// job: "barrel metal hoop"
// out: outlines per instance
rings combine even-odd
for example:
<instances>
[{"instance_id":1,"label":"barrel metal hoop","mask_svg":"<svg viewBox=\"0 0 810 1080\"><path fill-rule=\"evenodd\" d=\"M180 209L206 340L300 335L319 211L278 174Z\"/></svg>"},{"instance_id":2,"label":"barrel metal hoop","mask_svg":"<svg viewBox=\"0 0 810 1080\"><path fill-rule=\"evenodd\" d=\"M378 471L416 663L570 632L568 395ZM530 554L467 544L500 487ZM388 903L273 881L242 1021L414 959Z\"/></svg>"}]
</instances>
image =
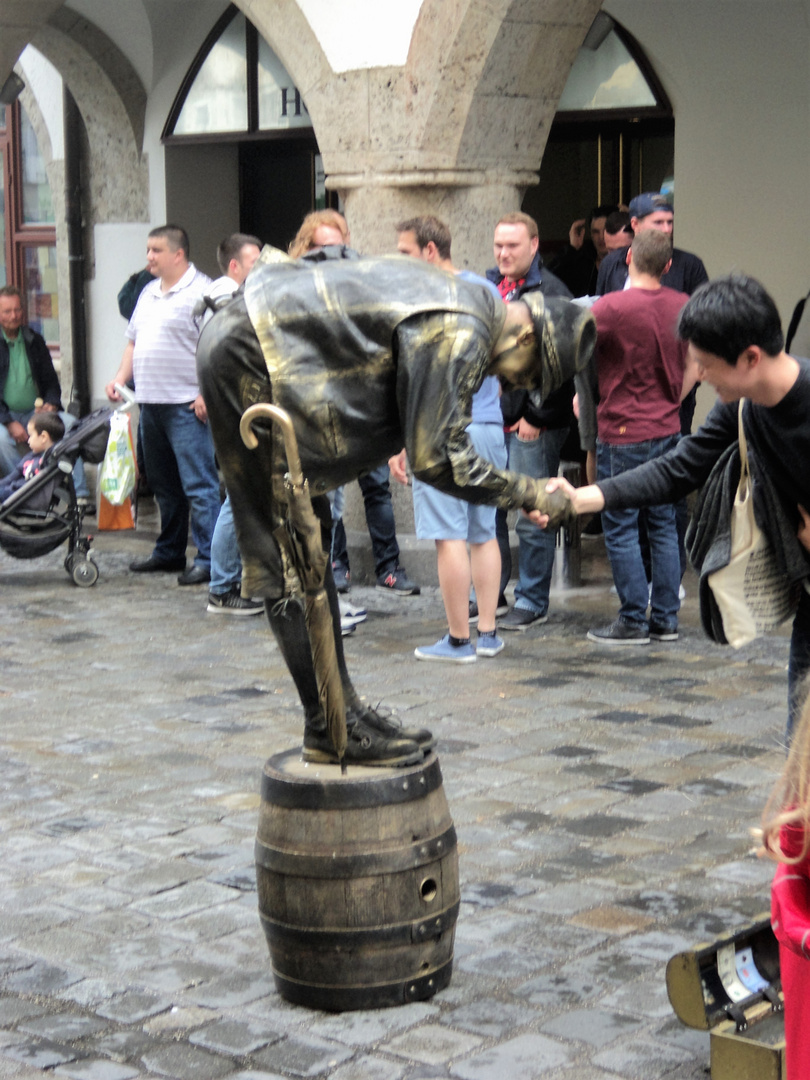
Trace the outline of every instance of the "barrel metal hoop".
<instances>
[{"instance_id":1,"label":"barrel metal hoop","mask_svg":"<svg viewBox=\"0 0 810 1080\"><path fill-rule=\"evenodd\" d=\"M422 944L437 938L455 926L460 908L460 900L449 907L426 918L410 922L363 929L351 927L346 929L327 928L323 930L294 926L276 921L260 911L260 916L268 944L283 944L289 947L313 948L320 954L329 949L339 950L342 954L376 945L401 945Z\"/></svg>"},{"instance_id":2,"label":"barrel metal hoop","mask_svg":"<svg viewBox=\"0 0 810 1080\"><path fill-rule=\"evenodd\" d=\"M405 871L438 861L456 850L457 840L455 828L452 824L444 832L436 836L395 848L381 848L373 852L359 852L345 855L329 851L322 854L284 850L269 846L260 837L255 840L255 860L257 867L288 878L314 878L319 880L346 879Z\"/></svg>"},{"instance_id":3,"label":"barrel metal hoop","mask_svg":"<svg viewBox=\"0 0 810 1080\"><path fill-rule=\"evenodd\" d=\"M382 777L377 773L367 777L338 778L333 782L325 782L320 778L301 777L284 774L281 770L286 761L300 755L300 750L295 749L273 757L266 762L262 776L261 797L264 803L290 809L331 810L363 808L405 803L421 799L442 786L442 776L438 757L433 753L421 764L408 768L390 770L390 776Z\"/></svg>"},{"instance_id":4,"label":"barrel metal hoop","mask_svg":"<svg viewBox=\"0 0 810 1080\"><path fill-rule=\"evenodd\" d=\"M446 963L413 979L367 986L326 986L306 983L280 975L274 968L273 973L277 989L286 1000L312 1008L336 1011L387 1007L430 998L449 984L451 978L453 961L452 956Z\"/></svg>"}]
</instances>

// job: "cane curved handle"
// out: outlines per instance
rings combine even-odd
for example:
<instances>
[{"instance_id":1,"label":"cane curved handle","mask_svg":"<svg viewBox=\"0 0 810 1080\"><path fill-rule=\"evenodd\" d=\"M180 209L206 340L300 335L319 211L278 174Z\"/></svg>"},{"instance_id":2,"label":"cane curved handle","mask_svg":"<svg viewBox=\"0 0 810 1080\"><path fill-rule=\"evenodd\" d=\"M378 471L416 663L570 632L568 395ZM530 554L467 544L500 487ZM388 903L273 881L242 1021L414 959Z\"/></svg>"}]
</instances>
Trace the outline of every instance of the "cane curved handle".
<instances>
[{"instance_id":1,"label":"cane curved handle","mask_svg":"<svg viewBox=\"0 0 810 1080\"><path fill-rule=\"evenodd\" d=\"M279 407L268 403L259 403L249 407L242 415L239 428L242 440L249 449L255 449L258 445L258 439L252 428L253 422L259 419L268 419L278 424L282 431L287 461L289 479L294 486L303 485L304 480L294 427L291 418L287 412Z\"/></svg>"}]
</instances>

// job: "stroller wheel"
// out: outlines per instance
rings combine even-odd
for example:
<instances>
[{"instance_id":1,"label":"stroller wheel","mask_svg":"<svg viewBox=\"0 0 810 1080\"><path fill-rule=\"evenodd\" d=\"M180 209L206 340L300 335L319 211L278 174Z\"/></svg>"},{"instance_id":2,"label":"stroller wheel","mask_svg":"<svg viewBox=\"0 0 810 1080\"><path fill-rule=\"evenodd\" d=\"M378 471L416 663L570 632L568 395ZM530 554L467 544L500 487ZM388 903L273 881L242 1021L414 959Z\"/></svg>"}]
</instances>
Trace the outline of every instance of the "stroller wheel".
<instances>
[{"instance_id":1,"label":"stroller wheel","mask_svg":"<svg viewBox=\"0 0 810 1080\"><path fill-rule=\"evenodd\" d=\"M74 582L78 587L87 588L91 587L97 582L99 575L99 571L97 566L92 560L88 559L76 563L72 570L72 577Z\"/></svg>"}]
</instances>

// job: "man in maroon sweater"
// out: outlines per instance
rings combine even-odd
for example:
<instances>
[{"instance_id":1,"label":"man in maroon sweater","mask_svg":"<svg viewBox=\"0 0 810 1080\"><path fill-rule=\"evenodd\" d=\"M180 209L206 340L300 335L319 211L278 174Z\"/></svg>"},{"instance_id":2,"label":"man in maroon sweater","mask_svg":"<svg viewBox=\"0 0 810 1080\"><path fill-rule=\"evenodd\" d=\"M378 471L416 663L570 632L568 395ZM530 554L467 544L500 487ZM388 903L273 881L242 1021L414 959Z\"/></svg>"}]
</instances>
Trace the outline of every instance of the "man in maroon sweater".
<instances>
[{"instance_id":1,"label":"man in maroon sweater","mask_svg":"<svg viewBox=\"0 0 810 1080\"><path fill-rule=\"evenodd\" d=\"M688 295L661 286L661 278L670 265L672 254L671 238L653 229L637 234L627 256L631 288L603 296L593 307L598 336L595 357L599 394L597 413L597 479L614 476L665 453L677 443L680 431L679 408L681 399L696 380L692 370L685 379L686 345L676 337L675 324ZM614 510L603 513L605 541L621 606L618 618L609 626L589 631L588 639L604 645L638 645L678 639L678 624L680 569L674 507L666 505L647 508L646 515L652 565L652 591L649 595L638 537L638 509ZM647 619L648 600L652 611Z\"/></svg>"}]
</instances>

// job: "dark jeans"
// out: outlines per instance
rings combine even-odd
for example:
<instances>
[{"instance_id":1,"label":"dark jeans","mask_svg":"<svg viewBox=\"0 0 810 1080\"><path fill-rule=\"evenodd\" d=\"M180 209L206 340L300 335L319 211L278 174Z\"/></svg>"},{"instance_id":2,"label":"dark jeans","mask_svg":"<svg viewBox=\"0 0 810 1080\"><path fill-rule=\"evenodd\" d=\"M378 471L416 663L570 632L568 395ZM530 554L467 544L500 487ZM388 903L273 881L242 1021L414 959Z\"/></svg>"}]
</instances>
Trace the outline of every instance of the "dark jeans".
<instances>
[{"instance_id":1,"label":"dark jeans","mask_svg":"<svg viewBox=\"0 0 810 1080\"><path fill-rule=\"evenodd\" d=\"M220 508L220 492L210 427L198 420L188 403L176 404L146 404L140 405L140 421L147 474L160 511L161 529L154 548L154 557L168 561L184 557L188 540L189 512L191 517L192 538L197 550L194 564L209 570L211 541Z\"/></svg>"},{"instance_id":2,"label":"dark jeans","mask_svg":"<svg viewBox=\"0 0 810 1080\"><path fill-rule=\"evenodd\" d=\"M541 614L547 613L556 544L556 531L539 529L519 513L516 526L519 543L519 582L515 589L516 606ZM561 453L570 429L542 430L537 440L519 440L515 432L506 433L507 469L537 478L557 476L559 470ZM501 557L501 573L499 596L503 595L512 575L512 562L509 535L507 511L499 508L496 512L496 536Z\"/></svg>"},{"instance_id":3,"label":"dark jeans","mask_svg":"<svg viewBox=\"0 0 810 1080\"><path fill-rule=\"evenodd\" d=\"M602 514L605 542L620 602L620 618L630 624L647 626L647 607L651 606L651 620L658 628L669 631L676 629L679 606L678 594L680 570L674 507L670 504L647 507L645 512L652 564L652 593L649 597L639 541L637 509L604 510ZM604 479L619 475L662 455L677 444L679 435L625 445L609 444L597 440L597 478Z\"/></svg>"},{"instance_id":4,"label":"dark jeans","mask_svg":"<svg viewBox=\"0 0 810 1080\"><path fill-rule=\"evenodd\" d=\"M520 513L515 527L519 542L519 569L518 582L515 588L515 607L541 616L547 613L556 546L556 530L539 528ZM514 431L507 436L508 469L536 478L557 476L559 470L561 449L568 435L568 428L542 430L535 440L521 440Z\"/></svg>"},{"instance_id":5,"label":"dark jeans","mask_svg":"<svg viewBox=\"0 0 810 1080\"><path fill-rule=\"evenodd\" d=\"M377 578L397 569L400 553L396 536L394 515L390 491L390 473L387 465L383 465L359 477L358 482L363 496L366 521L371 540ZM345 529L341 518L335 522L333 533L332 560L334 564L349 569L349 564Z\"/></svg>"}]
</instances>

